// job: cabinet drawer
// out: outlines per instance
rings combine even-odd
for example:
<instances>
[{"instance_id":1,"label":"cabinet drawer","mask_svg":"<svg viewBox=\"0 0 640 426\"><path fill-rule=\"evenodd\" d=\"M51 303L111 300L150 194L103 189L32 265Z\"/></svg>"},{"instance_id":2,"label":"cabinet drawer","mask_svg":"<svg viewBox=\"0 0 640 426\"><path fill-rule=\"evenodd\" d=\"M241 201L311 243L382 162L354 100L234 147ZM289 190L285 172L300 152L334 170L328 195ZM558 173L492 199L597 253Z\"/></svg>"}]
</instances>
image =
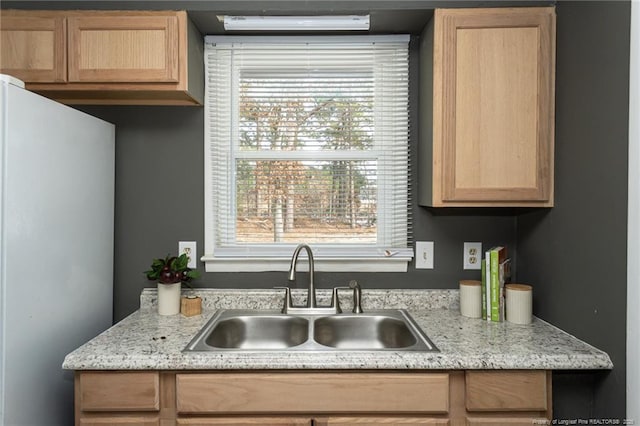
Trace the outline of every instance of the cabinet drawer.
<instances>
[{"instance_id":1,"label":"cabinet drawer","mask_svg":"<svg viewBox=\"0 0 640 426\"><path fill-rule=\"evenodd\" d=\"M203 426L262 426L266 425L281 426L311 426L311 420L308 418L297 418L293 417L289 418L285 417L257 417L253 418L196 418L178 419L176 425Z\"/></svg>"},{"instance_id":2,"label":"cabinet drawer","mask_svg":"<svg viewBox=\"0 0 640 426\"><path fill-rule=\"evenodd\" d=\"M223 373L219 374L176 374L177 409L178 413L242 413L255 414L272 412L289 413L447 413L449 409L449 375L444 373L432 374L417 373L407 374L385 373L263 373L259 374Z\"/></svg>"},{"instance_id":3,"label":"cabinet drawer","mask_svg":"<svg viewBox=\"0 0 640 426\"><path fill-rule=\"evenodd\" d=\"M157 372L87 372L80 374L79 380L80 404L82 411L159 411L159 376Z\"/></svg>"},{"instance_id":4,"label":"cabinet drawer","mask_svg":"<svg viewBox=\"0 0 640 426\"><path fill-rule=\"evenodd\" d=\"M465 375L466 399L466 407L468 411L547 411L547 372L543 371L467 371Z\"/></svg>"},{"instance_id":5,"label":"cabinet drawer","mask_svg":"<svg viewBox=\"0 0 640 426\"><path fill-rule=\"evenodd\" d=\"M332 417L328 418L322 418L316 419L314 424L318 426L348 426L352 425L365 426L385 426L408 425L418 426L422 425L437 426L446 426L450 424L449 419L418 418L416 417Z\"/></svg>"},{"instance_id":6,"label":"cabinet drawer","mask_svg":"<svg viewBox=\"0 0 640 426\"><path fill-rule=\"evenodd\" d=\"M528 417L518 418L501 418L495 417L493 418L467 418L466 426L494 426L498 425L503 426L522 426L543 425L550 424L550 420L543 418L532 418Z\"/></svg>"},{"instance_id":7,"label":"cabinet drawer","mask_svg":"<svg viewBox=\"0 0 640 426\"><path fill-rule=\"evenodd\" d=\"M80 426L158 426L160 425L158 417L153 418L134 416L129 417L111 417L89 418L81 418L79 422Z\"/></svg>"}]
</instances>

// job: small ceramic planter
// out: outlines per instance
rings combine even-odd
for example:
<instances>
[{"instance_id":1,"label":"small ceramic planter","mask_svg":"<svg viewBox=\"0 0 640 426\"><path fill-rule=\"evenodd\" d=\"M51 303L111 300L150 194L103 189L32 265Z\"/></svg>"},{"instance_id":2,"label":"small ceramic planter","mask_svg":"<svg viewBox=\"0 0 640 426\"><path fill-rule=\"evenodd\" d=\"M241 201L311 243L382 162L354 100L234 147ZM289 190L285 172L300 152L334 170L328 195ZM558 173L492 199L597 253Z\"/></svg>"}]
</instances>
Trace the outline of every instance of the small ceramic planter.
<instances>
[{"instance_id":1,"label":"small ceramic planter","mask_svg":"<svg viewBox=\"0 0 640 426\"><path fill-rule=\"evenodd\" d=\"M158 304L158 311L159 315L174 315L180 313L181 299L181 282L168 284L159 283L157 284Z\"/></svg>"}]
</instances>

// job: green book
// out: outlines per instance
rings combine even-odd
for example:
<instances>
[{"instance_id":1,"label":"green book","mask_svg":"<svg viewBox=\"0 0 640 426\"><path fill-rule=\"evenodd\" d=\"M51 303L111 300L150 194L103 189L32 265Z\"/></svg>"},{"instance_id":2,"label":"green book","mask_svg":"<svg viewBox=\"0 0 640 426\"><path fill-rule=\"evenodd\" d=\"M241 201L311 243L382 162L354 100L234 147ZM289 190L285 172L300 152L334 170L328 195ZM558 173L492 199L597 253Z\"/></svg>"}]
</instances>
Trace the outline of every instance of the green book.
<instances>
[{"instance_id":1,"label":"green book","mask_svg":"<svg viewBox=\"0 0 640 426\"><path fill-rule=\"evenodd\" d=\"M499 268L501 263L506 259L506 249L503 247L496 247L490 250L490 274L489 272L490 282L488 285L490 286L490 313L491 321L496 322L501 322L501 317L500 310L502 294L502 290L500 284Z\"/></svg>"},{"instance_id":2,"label":"green book","mask_svg":"<svg viewBox=\"0 0 640 426\"><path fill-rule=\"evenodd\" d=\"M487 291L486 287L487 283L486 278L486 263L484 259L482 259L481 264L481 301L482 305L481 310L481 318L485 320L487 319Z\"/></svg>"},{"instance_id":3,"label":"green book","mask_svg":"<svg viewBox=\"0 0 640 426\"><path fill-rule=\"evenodd\" d=\"M500 298L500 310L499 308L500 321L505 321L505 292L504 288L505 284L509 282L510 276L510 259L508 258L500 263L499 268L499 276Z\"/></svg>"},{"instance_id":4,"label":"green book","mask_svg":"<svg viewBox=\"0 0 640 426\"><path fill-rule=\"evenodd\" d=\"M490 274L491 269L490 264L491 251L493 248L486 251L484 259L482 261L485 267L484 269L485 289L484 298L485 302L486 320L491 322L491 290L490 281L491 283Z\"/></svg>"}]
</instances>

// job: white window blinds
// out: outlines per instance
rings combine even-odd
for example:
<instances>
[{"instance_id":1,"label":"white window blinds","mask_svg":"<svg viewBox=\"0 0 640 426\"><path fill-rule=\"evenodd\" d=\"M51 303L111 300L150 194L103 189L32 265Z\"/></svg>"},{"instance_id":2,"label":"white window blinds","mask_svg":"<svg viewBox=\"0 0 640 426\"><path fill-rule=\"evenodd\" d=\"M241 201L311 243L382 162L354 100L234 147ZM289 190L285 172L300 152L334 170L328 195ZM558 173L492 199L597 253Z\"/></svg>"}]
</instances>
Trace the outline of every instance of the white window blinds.
<instances>
[{"instance_id":1,"label":"white window blinds","mask_svg":"<svg viewBox=\"0 0 640 426\"><path fill-rule=\"evenodd\" d=\"M311 244L320 267L323 259L370 259L393 258L406 261L411 258L411 229L408 150L408 36L357 36L353 37L207 37L205 55L207 79L206 96L206 213L205 260L235 259L289 257L297 243Z\"/></svg>"}]
</instances>

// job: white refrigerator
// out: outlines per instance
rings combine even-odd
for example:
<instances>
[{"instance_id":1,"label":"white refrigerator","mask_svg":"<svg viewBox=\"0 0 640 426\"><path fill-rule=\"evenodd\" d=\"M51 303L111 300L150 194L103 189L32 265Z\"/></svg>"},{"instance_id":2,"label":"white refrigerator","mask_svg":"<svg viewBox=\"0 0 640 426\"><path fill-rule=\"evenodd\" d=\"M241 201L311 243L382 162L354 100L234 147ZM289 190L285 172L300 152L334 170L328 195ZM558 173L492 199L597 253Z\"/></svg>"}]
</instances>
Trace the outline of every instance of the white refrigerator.
<instances>
[{"instance_id":1,"label":"white refrigerator","mask_svg":"<svg viewBox=\"0 0 640 426\"><path fill-rule=\"evenodd\" d=\"M0 76L0 371L0 426L73 425L73 372L61 369L64 356L112 325L113 273L115 128L111 124L18 87L22 83L7 76Z\"/></svg>"}]
</instances>

